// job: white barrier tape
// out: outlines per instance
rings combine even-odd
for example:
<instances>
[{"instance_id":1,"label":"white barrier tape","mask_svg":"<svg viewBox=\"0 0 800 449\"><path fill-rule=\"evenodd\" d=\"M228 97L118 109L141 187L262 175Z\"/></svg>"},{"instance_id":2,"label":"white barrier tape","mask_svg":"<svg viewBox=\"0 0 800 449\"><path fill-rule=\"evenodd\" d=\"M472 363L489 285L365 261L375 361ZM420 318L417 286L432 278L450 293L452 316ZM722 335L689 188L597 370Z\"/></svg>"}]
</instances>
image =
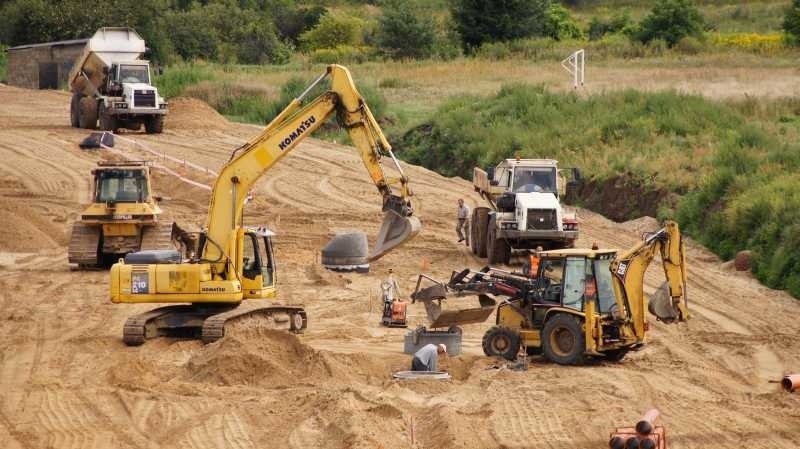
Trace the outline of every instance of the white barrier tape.
<instances>
[{"instance_id":1,"label":"white barrier tape","mask_svg":"<svg viewBox=\"0 0 800 449\"><path fill-rule=\"evenodd\" d=\"M181 159L170 156L163 152L159 152L150 148L143 144L133 139L128 138L115 134L114 135L115 139L117 139L128 142L160 158L174 162L182 165L185 167L189 167L215 177L217 177L218 173L206 167L190 162L185 159Z\"/></svg>"},{"instance_id":2,"label":"white barrier tape","mask_svg":"<svg viewBox=\"0 0 800 449\"><path fill-rule=\"evenodd\" d=\"M163 171L170 175L171 175L188 184L210 191L213 189L209 186L195 181L185 177L178 173L162 165L154 162L152 166ZM134 160L122 151L105 145L100 142L100 146L105 149L112 151L118 154L127 160Z\"/></svg>"}]
</instances>

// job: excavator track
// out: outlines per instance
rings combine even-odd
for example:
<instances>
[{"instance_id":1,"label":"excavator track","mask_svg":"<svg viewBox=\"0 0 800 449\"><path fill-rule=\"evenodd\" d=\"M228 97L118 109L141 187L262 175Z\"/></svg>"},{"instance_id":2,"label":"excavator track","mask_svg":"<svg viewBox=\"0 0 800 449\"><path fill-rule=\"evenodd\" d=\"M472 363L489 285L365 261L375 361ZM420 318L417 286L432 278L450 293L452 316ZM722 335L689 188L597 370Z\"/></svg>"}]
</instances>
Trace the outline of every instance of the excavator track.
<instances>
[{"instance_id":1,"label":"excavator track","mask_svg":"<svg viewBox=\"0 0 800 449\"><path fill-rule=\"evenodd\" d=\"M68 249L68 259L69 263L77 264L80 269L88 269L97 267L99 262L98 257L98 249L101 237L101 228L98 226L90 226L83 223L74 223Z\"/></svg>"},{"instance_id":2,"label":"excavator track","mask_svg":"<svg viewBox=\"0 0 800 449\"><path fill-rule=\"evenodd\" d=\"M219 340L224 336L226 324L241 318L252 316L270 317L278 328L284 328L288 324L288 330L294 333L302 333L307 326L307 316L303 308L298 306L259 306L250 308L241 307L209 317L203 324L201 334L201 340L205 343L210 343Z\"/></svg>"},{"instance_id":3,"label":"excavator track","mask_svg":"<svg viewBox=\"0 0 800 449\"><path fill-rule=\"evenodd\" d=\"M277 329L286 329L296 333L302 333L307 326L307 315L301 306L283 306L277 305L255 306L228 304L187 304L161 307L130 317L123 326L123 342L129 346L137 346L143 344L146 340L159 337L171 337L200 339L205 343L210 343L218 340L224 336L226 324L245 317L258 316L271 318Z\"/></svg>"},{"instance_id":4,"label":"excavator track","mask_svg":"<svg viewBox=\"0 0 800 449\"><path fill-rule=\"evenodd\" d=\"M144 227L142 231L142 236L140 248L142 250L162 250L175 249L174 238L174 224L171 220L167 222L160 222L153 226Z\"/></svg>"}]
</instances>

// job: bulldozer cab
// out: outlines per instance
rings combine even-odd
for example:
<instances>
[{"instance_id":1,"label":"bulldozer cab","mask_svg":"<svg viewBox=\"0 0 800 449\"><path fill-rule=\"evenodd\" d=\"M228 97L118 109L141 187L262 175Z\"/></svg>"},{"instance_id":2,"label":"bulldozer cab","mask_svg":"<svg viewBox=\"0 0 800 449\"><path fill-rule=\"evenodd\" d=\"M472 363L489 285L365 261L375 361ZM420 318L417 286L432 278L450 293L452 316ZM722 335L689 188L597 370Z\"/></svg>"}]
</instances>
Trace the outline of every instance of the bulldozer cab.
<instances>
[{"instance_id":1,"label":"bulldozer cab","mask_svg":"<svg viewBox=\"0 0 800 449\"><path fill-rule=\"evenodd\" d=\"M611 313L616 304L611 275L610 264L616 255L616 251L608 250L585 250L567 249L542 252L540 257L538 273L536 273L534 302L549 306L560 306L582 312L586 310L586 301L595 301L595 309L602 314Z\"/></svg>"},{"instance_id":2,"label":"bulldozer cab","mask_svg":"<svg viewBox=\"0 0 800 449\"><path fill-rule=\"evenodd\" d=\"M245 296L249 298L261 298L274 296L275 288L275 263L272 239L275 234L267 228L261 227L247 229L245 233L242 261L242 283Z\"/></svg>"},{"instance_id":3,"label":"bulldozer cab","mask_svg":"<svg viewBox=\"0 0 800 449\"><path fill-rule=\"evenodd\" d=\"M150 185L149 168L143 164L132 164L130 165L116 165L112 166L102 165L93 171L95 184L94 189L94 203L143 203L151 201L150 192Z\"/></svg>"}]
</instances>

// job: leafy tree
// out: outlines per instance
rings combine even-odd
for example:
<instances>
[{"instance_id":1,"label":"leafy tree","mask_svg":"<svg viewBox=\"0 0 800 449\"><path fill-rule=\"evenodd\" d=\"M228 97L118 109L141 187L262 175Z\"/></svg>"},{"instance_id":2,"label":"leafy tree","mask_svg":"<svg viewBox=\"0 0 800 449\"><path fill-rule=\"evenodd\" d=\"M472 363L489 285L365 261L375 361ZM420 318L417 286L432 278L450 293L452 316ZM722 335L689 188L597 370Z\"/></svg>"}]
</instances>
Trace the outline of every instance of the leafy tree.
<instances>
[{"instance_id":1,"label":"leafy tree","mask_svg":"<svg viewBox=\"0 0 800 449\"><path fill-rule=\"evenodd\" d=\"M304 47L309 50L314 50L324 48L335 48L339 46L355 46L361 44L363 23L360 19L342 14L325 14L314 28L300 35L300 40Z\"/></svg>"},{"instance_id":2,"label":"leafy tree","mask_svg":"<svg viewBox=\"0 0 800 449\"><path fill-rule=\"evenodd\" d=\"M436 23L434 19L419 8L416 3L404 1L393 1L383 7L383 15L379 18L378 45L382 51L394 58L423 58L428 57L432 54L436 36Z\"/></svg>"},{"instance_id":3,"label":"leafy tree","mask_svg":"<svg viewBox=\"0 0 800 449\"><path fill-rule=\"evenodd\" d=\"M568 9L557 3L550 5L547 11L543 34L556 40L575 39L583 37L583 33L577 23L572 17Z\"/></svg>"},{"instance_id":4,"label":"leafy tree","mask_svg":"<svg viewBox=\"0 0 800 449\"><path fill-rule=\"evenodd\" d=\"M787 9L783 24L783 29L792 39L795 44L800 42L800 0L793 0L793 1L789 8Z\"/></svg>"},{"instance_id":5,"label":"leafy tree","mask_svg":"<svg viewBox=\"0 0 800 449\"><path fill-rule=\"evenodd\" d=\"M171 39L176 53L185 60L200 58L210 60L216 59L219 50L220 40L216 29L211 26L211 21L204 8L195 5L187 11L173 12L167 16L166 21L169 27Z\"/></svg>"},{"instance_id":6,"label":"leafy tree","mask_svg":"<svg viewBox=\"0 0 800 449\"><path fill-rule=\"evenodd\" d=\"M279 64L283 64L289 61L290 54L290 48L278 38L272 28L271 23L263 24L254 22L245 26L241 31L240 36L237 55L238 57L238 62L246 64L265 64L270 63Z\"/></svg>"},{"instance_id":7,"label":"leafy tree","mask_svg":"<svg viewBox=\"0 0 800 449\"><path fill-rule=\"evenodd\" d=\"M701 37L705 25L705 21L698 9L687 0L664 0L657 3L649 15L641 22L638 37L642 42L646 43L656 39L662 39L668 43L670 47L673 46L683 38L688 36Z\"/></svg>"},{"instance_id":8,"label":"leafy tree","mask_svg":"<svg viewBox=\"0 0 800 449\"><path fill-rule=\"evenodd\" d=\"M451 7L451 12L457 31L461 36L464 47L468 50L477 48L484 42L504 41L540 35L544 34L547 20L546 16L551 0L453 0Z\"/></svg>"}]
</instances>

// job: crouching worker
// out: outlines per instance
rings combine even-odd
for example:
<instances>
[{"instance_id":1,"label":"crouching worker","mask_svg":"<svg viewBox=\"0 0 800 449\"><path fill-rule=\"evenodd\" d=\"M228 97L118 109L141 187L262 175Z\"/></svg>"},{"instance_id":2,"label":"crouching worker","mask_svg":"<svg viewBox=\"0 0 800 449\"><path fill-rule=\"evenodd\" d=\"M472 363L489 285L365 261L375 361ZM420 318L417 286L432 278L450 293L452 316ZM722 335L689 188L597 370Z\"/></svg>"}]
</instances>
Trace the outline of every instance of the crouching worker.
<instances>
[{"instance_id":1,"label":"crouching worker","mask_svg":"<svg viewBox=\"0 0 800 449\"><path fill-rule=\"evenodd\" d=\"M437 371L438 354L447 354L447 347L443 344L436 345L432 344L427 344L417 351L414 355L412 362L411 371L424 371L433 372Z\"/></svg>"}]
</instances>

